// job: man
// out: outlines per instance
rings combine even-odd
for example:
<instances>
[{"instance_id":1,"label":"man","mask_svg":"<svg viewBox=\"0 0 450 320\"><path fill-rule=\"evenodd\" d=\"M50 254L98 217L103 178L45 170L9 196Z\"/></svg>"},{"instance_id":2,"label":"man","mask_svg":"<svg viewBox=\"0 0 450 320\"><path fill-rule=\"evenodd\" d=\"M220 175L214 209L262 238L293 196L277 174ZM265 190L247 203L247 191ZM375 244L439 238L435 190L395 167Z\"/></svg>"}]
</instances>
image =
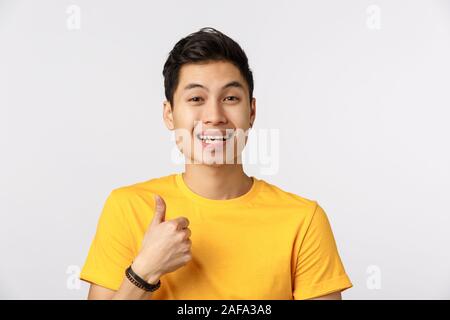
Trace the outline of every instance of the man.
<instances>
[{"instance_id":1,"label":"man","mask_svg":"<svg viewBox=\"0 0 450 320\"><path fill-rule=\"evenodd\" d=\"M175 130L176 144L186 159L185 172L170 175L114 189L106 200L89 253L79 278L91 283L88 299L341 299L341 291L353 287L341 261L329 222L324 211L317 202L285 191L263 180L247 176L243 170L241 154L256 115L256 101L253 95L253 78L246 55L236 42L213 28L204 28L178 41L170 53L163 70L166 100L163 105L163 118L168 130Z\"/></svg>"}]
</instances>

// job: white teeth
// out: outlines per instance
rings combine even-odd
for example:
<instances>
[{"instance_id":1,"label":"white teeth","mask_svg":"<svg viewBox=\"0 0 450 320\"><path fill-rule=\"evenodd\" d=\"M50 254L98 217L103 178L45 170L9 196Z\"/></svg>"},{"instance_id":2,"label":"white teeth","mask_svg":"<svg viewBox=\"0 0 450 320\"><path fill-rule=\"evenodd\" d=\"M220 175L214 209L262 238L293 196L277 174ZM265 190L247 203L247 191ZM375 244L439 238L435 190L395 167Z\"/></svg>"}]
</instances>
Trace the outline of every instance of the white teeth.
<instances>
[{"instance_id":1,"label":"white teeth","mask_svg":"<svg viewBox=\"0 0 450 320\"><path fill-rule=\"evenodd\" d=\"M209 143L221 140L222 141L224 141L232 137L233 135L233 133L231 133L226 136L213 136L203 135L197 134L197 138L198 138L203 141Z\"/></svg>"}]
</instances>

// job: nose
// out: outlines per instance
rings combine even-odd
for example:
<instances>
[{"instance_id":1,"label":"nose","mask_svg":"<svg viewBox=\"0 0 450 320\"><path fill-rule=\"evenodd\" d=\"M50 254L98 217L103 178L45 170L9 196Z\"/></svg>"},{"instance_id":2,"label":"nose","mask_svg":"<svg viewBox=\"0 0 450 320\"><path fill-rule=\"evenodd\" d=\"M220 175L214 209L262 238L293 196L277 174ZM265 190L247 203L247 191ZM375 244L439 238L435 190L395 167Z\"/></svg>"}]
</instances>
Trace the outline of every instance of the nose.
<instances>
[{"instance_id":1,"label":"nose","mask_svg":"<svg viewBox=\"0 0 450 320\"><path fill-rule=\"evenodd\" d=\"M215 102L211 102L211 103L206 104L203 110L202 119L202 120L204 124L217 125L227 123L227 119L224 113L224 111L222 107L219 103Z\"/></svg>"}]
</instances>

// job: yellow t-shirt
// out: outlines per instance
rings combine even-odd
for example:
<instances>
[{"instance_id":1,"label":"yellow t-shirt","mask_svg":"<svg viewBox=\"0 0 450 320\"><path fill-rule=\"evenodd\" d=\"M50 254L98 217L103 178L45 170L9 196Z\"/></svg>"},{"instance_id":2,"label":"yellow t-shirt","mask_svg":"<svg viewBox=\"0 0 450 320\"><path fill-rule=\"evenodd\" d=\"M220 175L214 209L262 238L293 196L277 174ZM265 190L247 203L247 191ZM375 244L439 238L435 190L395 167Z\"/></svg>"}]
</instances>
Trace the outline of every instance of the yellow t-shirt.
<instances>
[{"instance_id":1,"label":"yellow t-shirt","mask_svg":"<svg viewBox=\"0 0 450 320\"><path fill-rule=\"evenodd\" d=\"M114 189L107 198L98 223L96 233L79 278L113 290L118 290L124 278L125 271L138 253L146 230L153 216L155 205L153 194L159 194L166 202L166 221L184 215L190 222L192 260L182 267L161 277L161 287L153 293L152 299L307 299L346 289L353 286L342 264L331 228L325 212L316 202L285 191L260 179L252 177L254 182L250 190L242 196L227 200L214 200L205 198L195 193L185 184L181 173L170 175Z\"/></svg>"}]
</instances>

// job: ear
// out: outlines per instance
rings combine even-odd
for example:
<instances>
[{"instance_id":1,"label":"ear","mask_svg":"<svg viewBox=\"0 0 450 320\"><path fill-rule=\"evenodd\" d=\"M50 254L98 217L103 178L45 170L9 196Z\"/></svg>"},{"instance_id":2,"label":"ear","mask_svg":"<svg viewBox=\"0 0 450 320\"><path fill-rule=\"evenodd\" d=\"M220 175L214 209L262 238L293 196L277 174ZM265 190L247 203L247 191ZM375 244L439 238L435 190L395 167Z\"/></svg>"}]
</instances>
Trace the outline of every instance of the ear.
<instances>
[{"instance_id":1,"label":"ear","mask_svg":"<svg viewBox=\"0 0 450 320\"><path fill-rule=\"evenodd\" d=\"M173 114L172 107L169 101L167 101L167 100L163 102L163 119L167 128L170 130L173 130L175 126L174 125L173 118Z\"/></svg>"},{"instance_id":2,"label":"ear","mask_svg":"<svg viewBox=\"0 0 450 320\"><path fill-rule=\"evenodd\" d=\"M250 126L252 127L254 123L256 115L256 99L257 98L253 97L251 102L250 111Z\"/></svg>"}]
</instances>

